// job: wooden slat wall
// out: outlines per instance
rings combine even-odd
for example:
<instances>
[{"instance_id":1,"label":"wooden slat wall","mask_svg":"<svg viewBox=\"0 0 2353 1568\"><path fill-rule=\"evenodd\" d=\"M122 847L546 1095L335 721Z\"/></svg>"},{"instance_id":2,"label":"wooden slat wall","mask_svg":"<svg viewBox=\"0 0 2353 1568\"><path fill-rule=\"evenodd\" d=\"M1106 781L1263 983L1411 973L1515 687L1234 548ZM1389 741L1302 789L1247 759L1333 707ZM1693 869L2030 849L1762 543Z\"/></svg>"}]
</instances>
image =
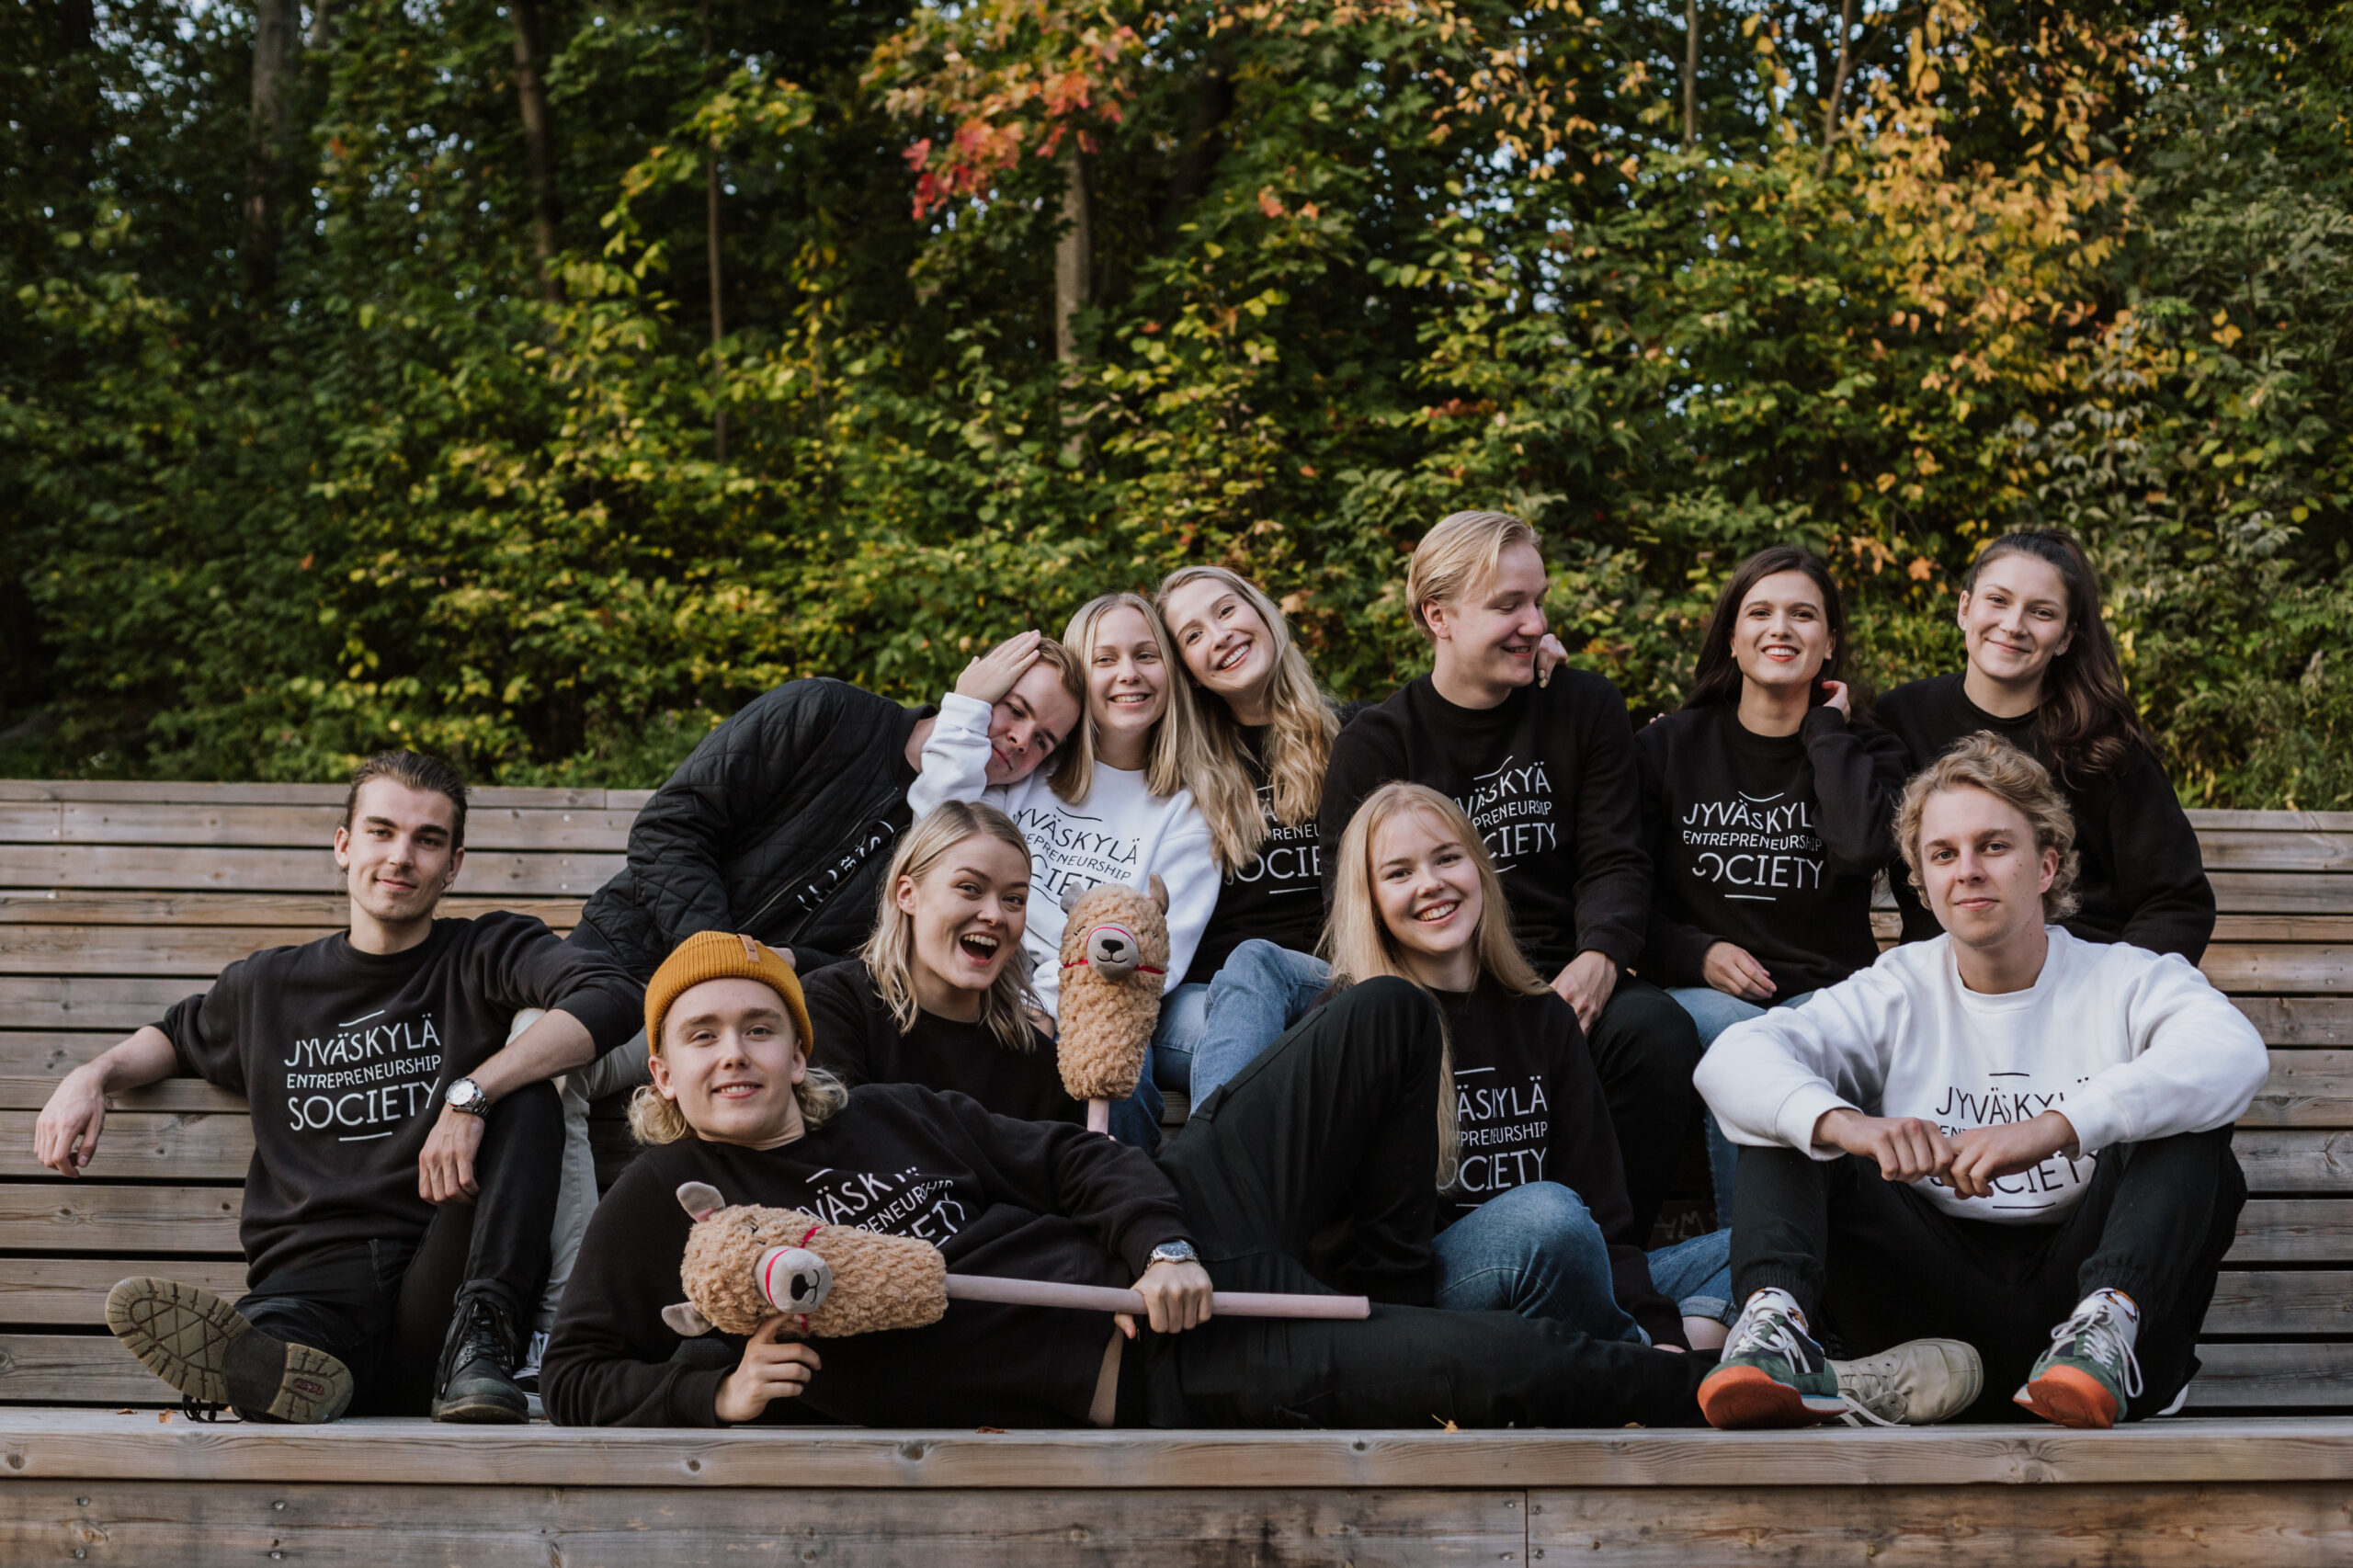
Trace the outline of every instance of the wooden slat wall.
<instances>
[{"instance_id":1,"label":"wooden slat wall","mask_svg":"<svg viewBox=\"0 0 2353 1568\"><path fill-rule=\"evenodd\" d=\"M342 790L322 786L52 783L0 779L0 1400L154 1402L156 1390L97 1328L105 1287L124 1274L157 1270L233 1290L242 1278L234 1237L238 1187L252 1145L239 1102L201 1084L174 1083L123 1098L110 1122L102 1174L68 1184L30 1163L29 1125L57 1075L208 983L225 963L256 948L304 941L342 926L344 904L328 847ZM2254 1192L2207 1324L2206 1369L2192 1394L2199 1409L2353 1408L2353 813L2195 812L2222 915L2204 969L2262 1031L2272 1051L2272 1077L2243 1122L2237 1146ZM446 908L455 915L518 907L568 930L585 896L618 869L642 791L484 790L469 812L469 861Z\"/></svg>"}]
</instances>

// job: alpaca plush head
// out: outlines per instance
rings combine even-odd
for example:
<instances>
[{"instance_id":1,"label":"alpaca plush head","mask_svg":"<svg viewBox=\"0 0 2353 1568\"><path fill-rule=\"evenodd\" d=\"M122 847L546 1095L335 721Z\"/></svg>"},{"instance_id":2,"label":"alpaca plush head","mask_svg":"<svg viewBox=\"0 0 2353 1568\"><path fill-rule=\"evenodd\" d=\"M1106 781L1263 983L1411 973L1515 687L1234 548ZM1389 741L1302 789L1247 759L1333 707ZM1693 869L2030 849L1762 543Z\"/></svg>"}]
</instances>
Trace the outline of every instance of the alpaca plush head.
<instances>
[{"instance_id":1,"label":"alpaca plush head","mask_svg":"<svg viewBox=\"0 0 2353 1568\"><path fill-rule=\"evenodd\" d=\"M705 1183L681 1185L677 1198L695 1220L680 1267L688 1301L664 1308L663 1319L674 1331L689 1337L715 1329L745 1335L779 1312L798 1319L797 1332L820 1338L921 1325L938 1321L945 1311L945 1263L938 1249L920 1240L825 1223L801 1210L758 1206L722 1206L721 1195Z\"/></svg>"},{"instance_id":2,"label":"alpaca plush head","mask_svg":"<svg viewBox=\"0 0 2353 1568\"><path fill-rule=\"evenodd\" d=\"M1133 1092L1156 1020L1170 955L1165 916L1168 896L1161 879L1154 875L1146 889L1113 882L1065 893L1066 923L1061 949L1062 976L1057 1053L1065 1088L1076 1098L1091 1101L1122 1100Z\"/></svg>"}]
</instances>

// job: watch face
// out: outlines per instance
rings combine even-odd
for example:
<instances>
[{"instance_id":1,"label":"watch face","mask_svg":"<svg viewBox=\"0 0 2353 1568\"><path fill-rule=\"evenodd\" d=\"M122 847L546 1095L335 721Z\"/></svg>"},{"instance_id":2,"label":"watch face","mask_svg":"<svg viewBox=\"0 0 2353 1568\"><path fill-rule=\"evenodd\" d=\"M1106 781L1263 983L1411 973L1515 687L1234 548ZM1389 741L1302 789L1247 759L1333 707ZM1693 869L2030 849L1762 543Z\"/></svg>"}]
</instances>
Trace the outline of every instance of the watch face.
<instances>
[{"instance_id":1,"label":"watch face","mask_svg":"<svg viewBox=\"0 0 2353 1568\"><path fill-rule=\"evenodd\" d=\"M451 1085L446 1097L449 1104L460 1108L467 1108L479 1105L483 1096L483 1093L479 1085L470 1078L461 1078Z\"/></svg>"}]
</instances>

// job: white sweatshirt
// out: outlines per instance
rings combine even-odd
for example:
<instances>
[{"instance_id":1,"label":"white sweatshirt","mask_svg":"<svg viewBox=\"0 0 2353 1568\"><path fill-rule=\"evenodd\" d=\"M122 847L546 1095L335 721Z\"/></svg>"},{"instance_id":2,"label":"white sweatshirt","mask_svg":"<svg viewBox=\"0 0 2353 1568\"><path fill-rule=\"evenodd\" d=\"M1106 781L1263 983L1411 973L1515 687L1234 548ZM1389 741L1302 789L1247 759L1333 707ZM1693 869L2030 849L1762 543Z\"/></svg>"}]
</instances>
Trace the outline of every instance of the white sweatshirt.
<instances>
[{"instance_id":1,"label":"white sweatshirt","mask_svg":"<svg viewBox=\"0 0 2353 1568\"><path fill-rule=\"evenodd\" d=\"M1166 918L1171 948L1163 993L1175 987L1187 971L1215 906L1222 876L1212 855L1211 830L1188 789L1164 798L1149 792L1145 773L1096 766L1088 795L1074 805L1053 793L1042 769L1011 788L986 786L991 705L950 692L942 698L939 715L921 754L921 775L907 795L915 820L944 801L981 801L1001 809L1020 827L1031 851L1031 888L1024 945L1033 965L1033 983L1049 1011L1058 1007L1063 891L1113 881L1144 887L1152 874L1160 875L1170 899Z\"/></svg>"},{"instance_id":2,"label":"white sweatshirt","mask_svg":"<svg viewBox=\"0 0 2353 1568\"><path fill-rule=\"evenodd\" d=\"M2081 1146L2076 1158L2056 1153L2035 1169L1997 1180L1993 1197L1962 1200L1940 1183L1924 1189L1939 1207L1957 1216L2005 1223L2054 1223L2080 1199L2102 1148L2227 1126L2242 1115L2268 1076L2268 1055L2257 1030L2185 960L2124 945L2085 943L2054 925L2044 966L2032 987L2006 994L1979 994L1961 984L1949 937L1894 948L1842 983L1818 991L1804 1006L1776 1008L1724 1030L1702 1060L1695 1082L1734 1142L1795 1148L1827 1161L1838 1151L1812 1144L1816 1120L1833 1108L1933 1120L1949 1136L1968 1129L2024 1121L2054 1108L2068 1117Z\"/></svg>"}]
</instances>

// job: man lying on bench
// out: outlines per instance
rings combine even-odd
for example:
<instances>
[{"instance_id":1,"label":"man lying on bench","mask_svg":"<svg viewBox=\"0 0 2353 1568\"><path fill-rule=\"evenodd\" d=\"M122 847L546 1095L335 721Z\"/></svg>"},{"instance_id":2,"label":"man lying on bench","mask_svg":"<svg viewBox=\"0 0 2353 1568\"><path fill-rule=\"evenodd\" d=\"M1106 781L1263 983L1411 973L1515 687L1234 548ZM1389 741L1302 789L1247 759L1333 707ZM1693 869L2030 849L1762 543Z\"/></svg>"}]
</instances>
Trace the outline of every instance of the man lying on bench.
<instances>
[{"instance_id":1,"label":"man lying on bench","mask_svg":"<svg viewBox=\"0 0 2353 1568\"><path fill-rule=\"evenodd\" d=\"M543 1387L551 1417L565 1424L704 1426L760 1421L826 1421L877 1426L1423 1426L1438 1420L1484 1427L1694 1424L1705 1358L1588 1337L1561 1321L1384 1303L1365 1321L1211 1319L1211 1290L1358 1291L1394 1304L1431 1299L1438 1130L1431 1112L1443 1046L1438 1012L1411 983L1381 977L1356 986L1284 1036L1207 1102L1157 1159L1076 1126L995 1117L968 1097L901 1083L844 1088L808 1063L809 1020L797 978L778 954L744 937L710 931L683 943L651 981L645 1004L654 1079L631 1109L648 1150L613 1187L593 1219L544 1357ZM691 1221L676 1193L688 1182L708 1183L729 1203L773 1205L934 1243L955 1272L1135 1289L1148 1306L1149 1329L1084 1312L954 1301L932 1325L802 1343L780 1338L781 1316L745 1338L681 1339L663 1312L685 1296L680 1262ZM1347 1238L1313 1276L1303 1262L1318 1235L1344 1225Z\"/></svg>"},{"instance_id":2,"label":"man lying on bench","mask_svg":"<svg viewBox=\"0 0 2353 1568\"><path fill-rule=\"evenodd\" d=\"M1898 812L1898 846L1945 936L1896 949L1802 1007L1777 1008L1724 1031L1697 1074L1700 1092L1742 1151L1733 1187L1733 1288L1745 1309L1699 1400L1716 1426L1799 1426L1839 1408L1814 1331L1820 1327L1859 1349L1917 1335L1948 1335L1976 1347L1985 1372L1973 1416L2018 1418L2018 1407L2062 1425L2102 1428L2177 1407L2198 1364L2192 1349L2247 1189L2231 1149L2231 1130L2268 1075L2268 1055L2255 1028L2181 957L2080 940L2064 927L2076 866L2070 810L2041 765L2005 741L1977 733L1911 779Z\"/></svg>"},{"instance_id":3,"label":"man lying on bench","mask_svg":"<svg viewBox=\"0 0 2353 1568\"><path fill-rule=\"evenodd\" d=\"M108 1095L179 1074L198 1074L250 1100L256 1148L244 1195L240 1238L248 1264L248 1291L234 1307L197 1288L148 1278L122 1280L108 1297L108 1324L135 1355L192 1403L233 1406L247 1418L323 1422L342 1414L431 1415L446 1421L521 1422L527 1403L512 1381L519 1337L546 1280L563 1137L560 1102L546 1080L626 1040L635 1028L640 990L611 960L561 941L538 918L509 913L435 921L432 913L462 865L466 791L457 770L439 759L407 752L379 754L356 773L334 846L350 894L348 933L258 953L228 966L215 984L65 1077L37 1120L36 1157L64 1175L78 1176L97 1153ZM550 1009L509 1043L509 1021L524 1008Z\"/></svg>"}]
</instances>

